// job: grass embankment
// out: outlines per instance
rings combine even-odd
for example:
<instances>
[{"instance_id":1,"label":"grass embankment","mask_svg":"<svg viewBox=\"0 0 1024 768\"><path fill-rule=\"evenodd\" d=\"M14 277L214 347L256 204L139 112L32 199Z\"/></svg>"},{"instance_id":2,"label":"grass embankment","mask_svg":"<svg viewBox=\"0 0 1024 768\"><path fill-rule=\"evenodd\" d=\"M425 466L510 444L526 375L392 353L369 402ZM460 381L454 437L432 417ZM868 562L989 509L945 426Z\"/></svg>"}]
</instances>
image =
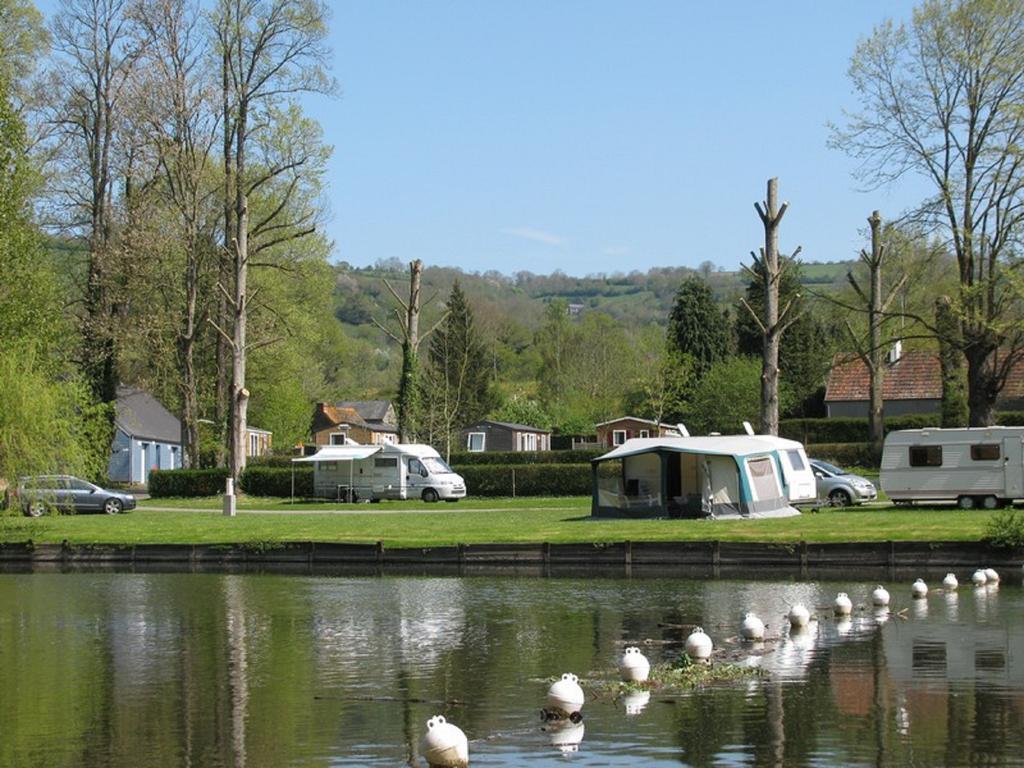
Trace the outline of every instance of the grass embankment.
<instances>
[{"instance_id":1,"label":"grass embankment","mask_svg":"<svg viewBox=\"0 0 1024 768\"><path fill-rule=\"evenodd\" d=\"M10 515L0 517L0 542L61 543L64 539L73 544L214 544L281 543L299 541L365 543L382 542L388 547L424 547L480 543L587 543L709 540L763 542L860 542L893 540L950 541L977 541L983 537L991 512L954 509L872 507L846 510L827 510L784 519L729 521L591 519L589 497L568 498L476 499L452 504L425 505L420 502L387 502L371 505L289 505L282 501L245 499L236 518L222 517L218 499L151 500L127 515L59 515L33 519ZM168 512L151 507L176 507Z\"/></svg>"}]
</instances>

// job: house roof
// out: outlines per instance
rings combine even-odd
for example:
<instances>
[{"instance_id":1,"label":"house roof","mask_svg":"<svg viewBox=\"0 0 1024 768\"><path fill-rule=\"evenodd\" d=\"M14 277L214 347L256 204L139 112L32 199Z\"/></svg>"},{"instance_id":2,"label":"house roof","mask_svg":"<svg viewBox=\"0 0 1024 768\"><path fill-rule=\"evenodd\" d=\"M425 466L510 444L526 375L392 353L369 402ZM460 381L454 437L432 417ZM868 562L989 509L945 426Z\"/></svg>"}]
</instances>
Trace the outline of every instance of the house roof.
<instances>
[{"instance_id":1,"label":"house roof","mask_svg":"<svg viewBox=\"0 0 1024 768\"><path fill-rule=\"evenodd\" d=\"M341 408L329 405L325 403L319 403L313 418L312 427L313 432L343 424L366 426L366 423L356 410L349 408Z\"/></svg>"},{"instance_id":2,"label":"house roof","mask_svg":"<svg viewBox=\"0 0 1024 768\"><path fill-rule=\"evenodd\" d=\"M886 364L883 388L883 401L914 400L938 400L942 399L941 369L938 356L932 352L919 350L906 352L894 363ZM867 401L869 397L869 376L867 368L860 358L847 355L837 355L834 359L827 386L825 401ZM1024 398L1024 362L1019 362L1013 368L1000 395L1000 400Z\"/></svg>"},{"instance_id":3,"label":"house roof","mask_svg":"<svg viewBox=\"0 0 1024 768\"><path fill-rule=\"evenodd\" d=\"M524 431L547 434L550 430L527 425L512 423L498 421L489 419L485 419L466 427L463 431L469 430L486 424L502 427L517 431Z\"/></svg>"},{"instance_id":4,"label":"house roof","mask_svg":"<svg viewBox=\"0 0 1024 768\"><path fill-rule=\"evenodd\" d=\"M117 396L115 404L115 425L130 437L149 439L174 444L181 444L181 422L157 400L145 391L133 387L121 386L117 388Z\"/></svg>"},{"instance_id":5,"label":"house roof","mask_svg":"<svg viewBox=\"0 0 1024 768\"><path fill-rule=\"evenodd\" d=\"M383 422L387 415L393 404L388 400L366 400L364 401L343 401L335 403L335 408L345 408L355 410L361 418L367 421L372 421Z\"/></svg>"}]
</instances>

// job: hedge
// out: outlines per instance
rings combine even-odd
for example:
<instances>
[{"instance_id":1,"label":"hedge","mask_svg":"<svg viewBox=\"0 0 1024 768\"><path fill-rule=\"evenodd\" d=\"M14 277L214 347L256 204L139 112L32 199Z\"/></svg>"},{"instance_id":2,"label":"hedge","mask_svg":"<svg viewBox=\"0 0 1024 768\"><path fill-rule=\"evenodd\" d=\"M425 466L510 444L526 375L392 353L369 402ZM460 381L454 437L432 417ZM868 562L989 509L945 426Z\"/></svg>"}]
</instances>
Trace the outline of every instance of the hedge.
<instances>
[{"instance_id":1,"label":"hedge","mask_svg":"<svg viewBox=\"0 0 1024 768\"><path fill-rule=\"evenodd\" d=\"M151 497L197 497L217 495L223 493L228 472L226 468L204 469L154 470L150 472L148 490Z\"/></svg>"},{"instance_id":2,"label":"hedge","mask_svg":"<svg viewBox=\"0 0 1024 768\"><path fill-rule=\"evenodd\" d=\"M606 450L562 450L540 451L500 452L466 452L452 453L449 462L455 468L473 465L518 465L559 464L584 464L607 451Z\"/></svg>"},{"instance_id":3,"label":"hedge","mask_svg":"<svg viewBox=\"0 0 1024 768\"><path fill-rule=\"evenodd\" d=\"M872 455L870 443L864 442L856 443L827 443L809 444L804 447L809 458L825 461L844 467L852 466L870 468L879 466Z\"/></svg>"},{"instance_id":4,"label":"hedge","mask_svg":"<svg viewBox=\"0 0 1024 768\"><path fill-rule=\"evenodd\" d=\"M292 493L293 468L286 467L248 465L241 475L240 482L241 489L247 494L257 496L289 497ZM294 495L303 498L313 497L314 492L314 471L312 466L307 465L294 468Z\"/></svg>"},{"instance_id":5,"label":"hedge","mask_svg":"<svg viewBox=\"0 0 1024 768\"><path fill-rule=\"evenodd\" d=\"M461 467L457 470L466 480L467 495L471 497L520 496L589 496L592 491L591 464L566 464L473 465Z\"/></svg>"}]
</instances>

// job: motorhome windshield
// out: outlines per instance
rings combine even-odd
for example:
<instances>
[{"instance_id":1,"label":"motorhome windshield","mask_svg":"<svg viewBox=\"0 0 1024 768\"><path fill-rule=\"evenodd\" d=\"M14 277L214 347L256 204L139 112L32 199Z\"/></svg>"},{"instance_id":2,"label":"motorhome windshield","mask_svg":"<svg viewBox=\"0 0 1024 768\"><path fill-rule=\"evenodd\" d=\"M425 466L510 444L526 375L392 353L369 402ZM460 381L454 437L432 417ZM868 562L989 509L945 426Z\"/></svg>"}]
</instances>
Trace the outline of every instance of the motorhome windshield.
<instances>
[{"instance_id":1,"label":"motorhome windshield","mask_svg":"<svg viewBox=\"0 0 1024 768\"><path fill-rule=\"evenodd\" d=\"M436 457L425 457L421 459L422 463L431 474L438 474L453 473L453 470L448 466L444 460Z\"/></svg>"}]
</instances>

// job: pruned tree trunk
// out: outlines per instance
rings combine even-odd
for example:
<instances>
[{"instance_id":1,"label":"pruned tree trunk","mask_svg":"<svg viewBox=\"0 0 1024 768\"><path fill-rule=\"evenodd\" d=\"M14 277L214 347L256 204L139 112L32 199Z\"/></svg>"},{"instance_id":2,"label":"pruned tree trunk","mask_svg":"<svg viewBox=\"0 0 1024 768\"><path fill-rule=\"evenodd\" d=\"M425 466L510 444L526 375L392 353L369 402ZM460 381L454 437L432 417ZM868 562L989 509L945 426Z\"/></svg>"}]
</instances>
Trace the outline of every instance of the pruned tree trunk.
<instances>
[{"instance_id":1,"label":"pruned tree trunk","mask_svg":"<svg viewBox=\"0 0 1024 768\"><path fill-rule=\"evenodd\" d=\"M234 290L231 306L233 313L233 337L231 346L232 372L230 395L229 472L237 483L246 464L246 447L247 413L249 394L246 385L248 294L248 270L249 262L248 245L249 225L248 196L244 185L248 123L248 103L244 100L239 100L236 113L234 166L238 181L235 187L235 203L234 207L235 233L233 246L234 264L233 274Z\"/></svg>"},{"instance_id":2,"label":"pruned tree trunk","mask_svg":"<svg viewBox=\"0 0 1024 768\"><path fill-rule=\"evenodd\" d=\"M935 316L936 334L939 344L939 356L942 386L941 426L946 428L967 426L969 419L969 412L967 400L967 390L963 354L961 350L960 325L955 313L952 299L948 296L939 296L935 302Z\"/></svg>"},{"instance_id":3,"label":"pruned tree trunk","mask_svg":"<svg viewBox=\"0 0 1024 768\"><path fill-rule=\"evenodd\" d=\"M223 179L223 246L219 261L219 280L222 290L218 298L217 311L217 323L222 329L230 326L228 298L233 287L232 253L235 224L233 212L234 196L233 122L231 112L230 47L230 32L226 28L220 32L222 52L222 81ZM228 337L218 333L216 349L215 413L214 421L219 432L219 444L225 447L228 443L227 437L231 432L232 409L229 403L229 369L230 349ZM218 449L218 466L224 466L227 455L224 450ZM227 25L228 21L224 19L221 23Z\"/></svg>"},{"instance_id":4,"label":"pruned tree trunk","mask_svg":"<svg viewBox=\"0 0 1024 768\"><path fill-rule=\"evenodd\" d=\"M401 443L413 442L416 438L418 427L418 359L420 299L422 272L422 261L418 259L410 262L410 282L409 299L405 306L405 332L403 342L403 356L398 408L398 425Z\"/></svg>"},{"instance_id":5,"label":"pruned tree trunk","mask_svg":"<svg viewBox=\"0 0 1024 768\"><path fill-rule=\"evenodd\" d=\"M861 258L869 263L869 353L869 393L868 430L872 453L877 457L881 455L884 432L883 416L884 352L882 348L882 278L881 269L884 250L880 235L881 217L876 209L868 219L871 231L871 252L870 257L862 250Z\"/></svg>"}]
</instances>

